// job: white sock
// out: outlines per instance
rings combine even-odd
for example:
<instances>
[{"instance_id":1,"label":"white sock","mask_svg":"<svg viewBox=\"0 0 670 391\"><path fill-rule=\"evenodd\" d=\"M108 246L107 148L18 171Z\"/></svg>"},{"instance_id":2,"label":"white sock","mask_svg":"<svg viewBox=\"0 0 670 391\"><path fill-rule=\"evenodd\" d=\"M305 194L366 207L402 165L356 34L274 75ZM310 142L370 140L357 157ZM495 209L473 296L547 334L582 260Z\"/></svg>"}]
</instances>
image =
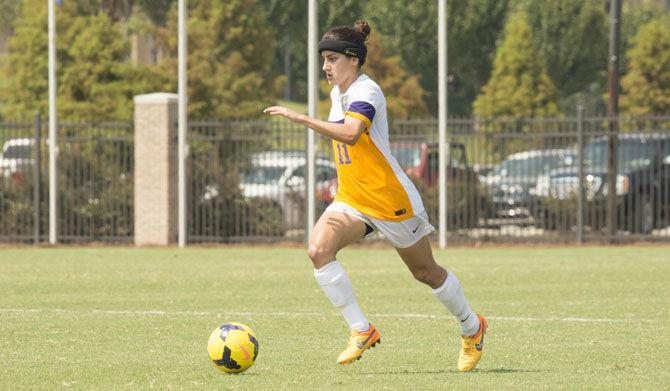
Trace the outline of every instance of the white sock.
<instances>
[{"instance_id":1,"label":"white sock","mask_svg":"<svg viewBox=\"0 0 670 391\"><path fill-rule=\"evenodd\" d=\"M448 275L443 285L433 290L433 292L436 296L444 305L460 322L461 334L465 336L470 336L475 335L478 331L480 326L478 317L471 309L464 295L460 282L452 272L448 271Z\"/></svg>"},{"instance_id":2,"label":"white sock","mask_svg":"<svg viewBox=\"0 0 670 391\"><path fill-rule=\"evenodd\" d=\"M314 271L315 278L333 305L338 308L348 324L351 330L366 331L369 327L369 323L356 301L352 284L346 272L340 263L336 259L323 267Z\"/></svg>"}]
</instances>

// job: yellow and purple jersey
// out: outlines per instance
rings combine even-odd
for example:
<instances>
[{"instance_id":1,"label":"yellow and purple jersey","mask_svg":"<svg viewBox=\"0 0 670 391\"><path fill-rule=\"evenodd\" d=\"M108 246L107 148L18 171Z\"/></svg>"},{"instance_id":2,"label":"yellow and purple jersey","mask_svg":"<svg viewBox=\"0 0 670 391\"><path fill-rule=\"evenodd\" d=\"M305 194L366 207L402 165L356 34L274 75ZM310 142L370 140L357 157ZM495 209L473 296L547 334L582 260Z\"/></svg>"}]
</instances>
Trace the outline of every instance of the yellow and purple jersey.
<instances>
[{"instance_id":1,"label":"yellow and purple jersey","mask_svg":"<svg viewBox=\"0 0 670 391\"><path fill-rule=\"evenodd\" d=\"M335 201L345 202L366 215L379 219L391 221L400 221L413 217L424 210L423 204L417 189L392 155L390 148L385 98L379 86L366 75L362 74L352 83L343 95L337 86L330 91L332 104L329 118L330 122L344 123L345 116L352 116L365 122L366 130L352 147L333 139L332 143L338 178L338 189Z\"/></svg>"}]
</instances>

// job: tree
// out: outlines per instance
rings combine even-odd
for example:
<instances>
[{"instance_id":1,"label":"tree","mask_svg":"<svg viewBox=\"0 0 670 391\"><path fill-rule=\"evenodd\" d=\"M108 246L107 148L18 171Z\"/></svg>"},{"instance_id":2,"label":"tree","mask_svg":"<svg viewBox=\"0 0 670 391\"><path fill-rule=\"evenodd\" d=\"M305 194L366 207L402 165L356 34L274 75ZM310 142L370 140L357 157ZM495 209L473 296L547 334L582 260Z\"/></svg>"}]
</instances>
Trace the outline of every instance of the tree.
<instances>
[{"instance_id":1,"label":"tree","mask_svg":"<svg viewBox=\"0 0 670 391\"><path fill-rule=\"evenodd\" d=\"M19 3L15 0L0 0L0 27L0 32L5 32L6 29L12 25L15 19L18 15L19 9L18 8Z\"/></svg>"},{"instance_id":2,"label":"tree","mask_svg":"<svg viewBox=\"0 0 670 391\"><path fill-rule=\"evenodd\" d=\"M526 4L526 10L533 33L536 49L546 61L548 72L554 83L559 88L561 95L566 96L583 89L585 85L597 78L599 73L603 70L603 62L606 62L608 46L608 20L603 5L594 1L573 0L547 0L540 2L529 0Z\"/></svg>"},{"instance_id":3,"label":"tree","mask_svg":"<svg viewBox=\"0 0 670 391\"><path fill-rule=\"evenodd\" d=\"M189 113L194 117L238 118L259 116L262 108L274 100L274 92L272 94L270 69L274 52L275 32L267 23L266 16L255 0L214 1L198 0L190 2L188 25ZM176 91L177 82L177 11L174 5L169 14L166 27L160 30L160 44L168 55L159 65L162 73L168 81L168 90Z\"/></svg>"},{"instance_id":4,"label":"tree","mask_svg":"<svg viewBox=\"0 0 670 391\"><path fill-rule=\"evenodd\" d=\"M399 54L401 59L401 66L408 69L410 73L419 75L422 87L427 91L426 97L426 104L433 109L436 107L437 77L437 1L421 2L408 2L401 0L370 0L367 5L367 13L370 17L373 30L379 32L386 48L390 54Z\"/></svg>"},{"instance_id":5,"label":"tree","mask_svg":"<svg viewBox=\"0 0 670 391\"><path fill-rule=\"evenodd\" d=\"M102 11L108 14L111 19L115 21L126 21L131 17L133 13L140 9L154 24L161 26L165 24L167 14L173 4L177 3L177 0L75 0L79 14L94 14Z\"/></svg>"},{"instance_id":6,"label":"tree","mask_svg":"<svg viewBox=\"0 0 670 391\"><path fill-rule=\"evenodd\" d=\"M297 52L304 53L306 44L307 2L300 2L285 0L271 0L269 3L269 20L273 21L277 29L277 39L278 43L273 64L273 73L281 75L278 82L284 88L283 99L290 100L299 97L304 101L305 91L300 91L296 83L295 75L298 70L294 68L296 63L306 64L295 56ZM303 77L301 86L304 90L307 82Z\"/></svg>"},{"instance_id":7,"label":"tree","mask_svg":"<svg viewBox=\"0 0 670 391\"><path fill-rule=\"evenodd\" d=\"M48 48L47 23L47 3L40 1L34 0L32 1L24 1L15 23L15 34L7 42L9 50L0 73L5 83L5 87L0 92L0 99L3 103L0 107L0 111L4 118L15 120L32 118L34 111L48 112L47 92L48 88L48 73L47 52Z\"/></svg>"},{"instance_id":8,"label":"tree","mask_svg":"<svg viewBox=\"0 0 670 391\"><path fill-rule=\"evenodd\" d=\"M74 2L65 2L56 11L58 29L57 54L58 116L69 120L112 119L131 120L133 111L133 95L155 91L161 84L160 79L149 68L132 66L128 63L129 47L121 25L112 21L107 14L98 10L93 14L82 14L79 5ZM1 109L7 119L30 119L36 110L46 114L48 107L48 65L47 8L45 2L38 0L24 0L15 34L9 41L9 53L2 72L8 85L2 93L3 105Z\"/></svg>"},{"instance_id":9,"label":"tree","mask_svg":"<svg viewBox=\"0 0 670 391\"><path fill-rule=\"evenodd\" d=\"M623 1L622 6L621 41L620 53L628 53L632 46L635 45L635 40L641 27L654 20L658 19L660 15L667 15L667 11L660 3L653 1L642 1L636 2ZM620 62L620 71L622 75L628 72L628 64L629 58L623 57Z\"/></svg>"},{"instance_id":10,"label":"tree","mask_svg":"<svg viewBox=\"0 0 670 391\"><path fill-rule=\"evenodd\" d=\"M632 115L670 115L670 18L666 17L652 21L642 27L634 40L634 46L628 51L627 56L630 71L621 79L623 93L621 97L621 106L624 111Z\"/></svg>"},{"instance_id":11,"label":"tree","mask_svg":"<svg viewBox=\"0 0 670 391\"><path fill-rule=\"evenodd\" d=\"M497 1L481 0L461 0L449 2L447 9L448 71L451 80L449 84L448 103L450 115L469 115L472 103L481 87L485 84L489 77L497 39L503 27L508 6L508 0ZM400 54L402 60L401 65L411 74L418 75L421 85L427 92L424 99L433 114L437 113L437 79L437 1L409 2L402 0L372 0L367 3L367 13L370 17L374 29L380 32L386 49L390 52Z\"/></svg>"},{"instance_id":12,"label":"tree","mask_svg":"<svg viewBox=\"0 0 670 391\"><path fill-rule=\"evenodd\" d=\"M77 8L77 14L95 14L101 11L105 12L114 21L126 20L131 16L134 0L78 0L74 2Z\"/></svg>"},{"instance_id":13,"label":"tree","mask_svg":"<svg viewBox=\"0 0 670 391\"><path fill-rule=\"evenodd\" d=\"M282 82L290 83L289 89L290 93L287 97L294 101L307 101L307 42L308 34L307 27L308 23L307 6L307 1L283 0L270 0L268 7L269 18L277 30L277 50L274 57L273 73L277 75L283 75ZM335 2L320 2L318 9L319 37L332 27L342 25L352 26L356 20L363 19L364 12L360 1L350 0L343 0Z\"/></svg>"},{"instance_id":14,"label":"tree","mask_svg":"<svg viewBox=\"0 0 670 391\"><path fill-rule=\"evenodd\" d=\"M113 22L107 14L102 12L94 15L73 16L66 30L61 36L61 42L68 42L65 54L62 58L61 72L62 76L59 88L59 95L65 99L59 100L60 111L66 118L115 119L131 119L134 109L132 100L133 96L154 90L159 87L152 82L152 73L148 68L132 66L127 60L129 53L129 46L121 25Z\"/></svg>"},{"instance_id":15,"label":"tree","mask_svg":"<svg viewBox=\"0 0 670 391\"><path fill-rule=\"evenodd\" d=\"M173 4L177 2L177 0L136 0L137 4L144 14L146 14L153 23L159 26L165 25L168 11L170 10Z\"/></svg>"},{"instance_id":16,"label":"tree","mask_svg":"<svg viewBox=\"0 0 670 391\"><path fill-rule=\"evenodd\" d=\"M487 118L498 117L522 117L553 116L559 113L556 101L558 95L557 91L548 75L543 62L534 50L532 33L525 11L518 11L508 18L505 28L504 39L497 51L491 77L474 103L474 112L479 116Z\"/></svg>"},{"instance_id":17,"label":"tree","mask_svg":"<svg viewBox=\"0 0 670 391\"><path fill-rule=\"evenodd\" d=\"M373 33L369 36L368 47L368 56L363 71L379 83L386 97L389 116L393 119L406 119L411 116L415 118L426 117L429 112L423 98L427 94L420 84L418 76L409 74L401 65L401 59L399 55L389 56L381 45L379 34Z\"/></svg>"},{"instance_id":18,"label":"tree","mask_svg":"<svg viewBox=\"0 0 670 391\"><path fill-rule=\"evenodd\" d=\"M449 90L449 111L454 115L467 115L471 113L472 103L476 98L478 92L490 77L496 44L504 25L508 10L508 1L468 0L451 2L448 18L448 30L449 73L454 80Z\"/></svg>"},{"instance_id":19,"label":"tree","mask_svg":"<svg viewBox=\"0 0 670 391\"><path fill-rule=\"evenodd\" d=\"M540 56L545 59L548 73L559 92L561 98L566 99L565 103L572 104L570 96L576 93L583 93L593 89L592 83L604 84L606 77L608 46L608 20L603 4L599 2L578 0L549 0L541 1L527 0L524 4L533 33L535 47ZM565 107L571 110L575 107Z\"/></svg>"}]
</instances>

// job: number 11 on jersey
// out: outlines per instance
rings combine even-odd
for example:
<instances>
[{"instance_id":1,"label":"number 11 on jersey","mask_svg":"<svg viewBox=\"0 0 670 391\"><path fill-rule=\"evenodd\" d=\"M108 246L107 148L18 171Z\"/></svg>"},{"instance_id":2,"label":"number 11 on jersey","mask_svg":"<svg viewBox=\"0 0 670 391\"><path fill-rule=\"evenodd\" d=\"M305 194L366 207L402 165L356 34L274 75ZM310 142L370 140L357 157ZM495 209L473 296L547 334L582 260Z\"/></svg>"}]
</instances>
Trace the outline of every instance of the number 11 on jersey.
<instances>
[{"instance_id":1,"label":"number 11 on jersey","mask_svg":"<svg viewBox=\"0 0 670 391\"><path fill-rule=\"evenodd\" d=\"M342 143L337 143L339 162L340 165L345 164L350 164L351 162L348 152L347 145ZM344 156L344 161L343 158L343 154Z\"/></svg>"}]
</instances>

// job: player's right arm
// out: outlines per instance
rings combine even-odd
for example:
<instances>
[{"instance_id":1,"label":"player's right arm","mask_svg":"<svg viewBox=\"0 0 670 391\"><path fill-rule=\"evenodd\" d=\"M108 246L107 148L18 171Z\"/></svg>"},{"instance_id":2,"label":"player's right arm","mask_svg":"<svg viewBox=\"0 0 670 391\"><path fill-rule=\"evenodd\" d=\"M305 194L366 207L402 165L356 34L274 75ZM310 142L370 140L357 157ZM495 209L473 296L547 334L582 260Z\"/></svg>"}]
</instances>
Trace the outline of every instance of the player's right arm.
<instances>
[{"instance_id":1,"label":"player's right arm","mask_svg":"<svg viewBox=\"0 0 670 391\"><path fill-rule=\"evenodd\" d=\"M299 113L285 107L279 106L273 106L265 109L263 112L270 115L280 115L292 121L306 126L325 136L348 145L355 145L359 138L367 129L368 125L362 120L353 116L346 115L344 119L344 123L337 123L319 120L304 114Z\"/></svg>"}]
</instances>

